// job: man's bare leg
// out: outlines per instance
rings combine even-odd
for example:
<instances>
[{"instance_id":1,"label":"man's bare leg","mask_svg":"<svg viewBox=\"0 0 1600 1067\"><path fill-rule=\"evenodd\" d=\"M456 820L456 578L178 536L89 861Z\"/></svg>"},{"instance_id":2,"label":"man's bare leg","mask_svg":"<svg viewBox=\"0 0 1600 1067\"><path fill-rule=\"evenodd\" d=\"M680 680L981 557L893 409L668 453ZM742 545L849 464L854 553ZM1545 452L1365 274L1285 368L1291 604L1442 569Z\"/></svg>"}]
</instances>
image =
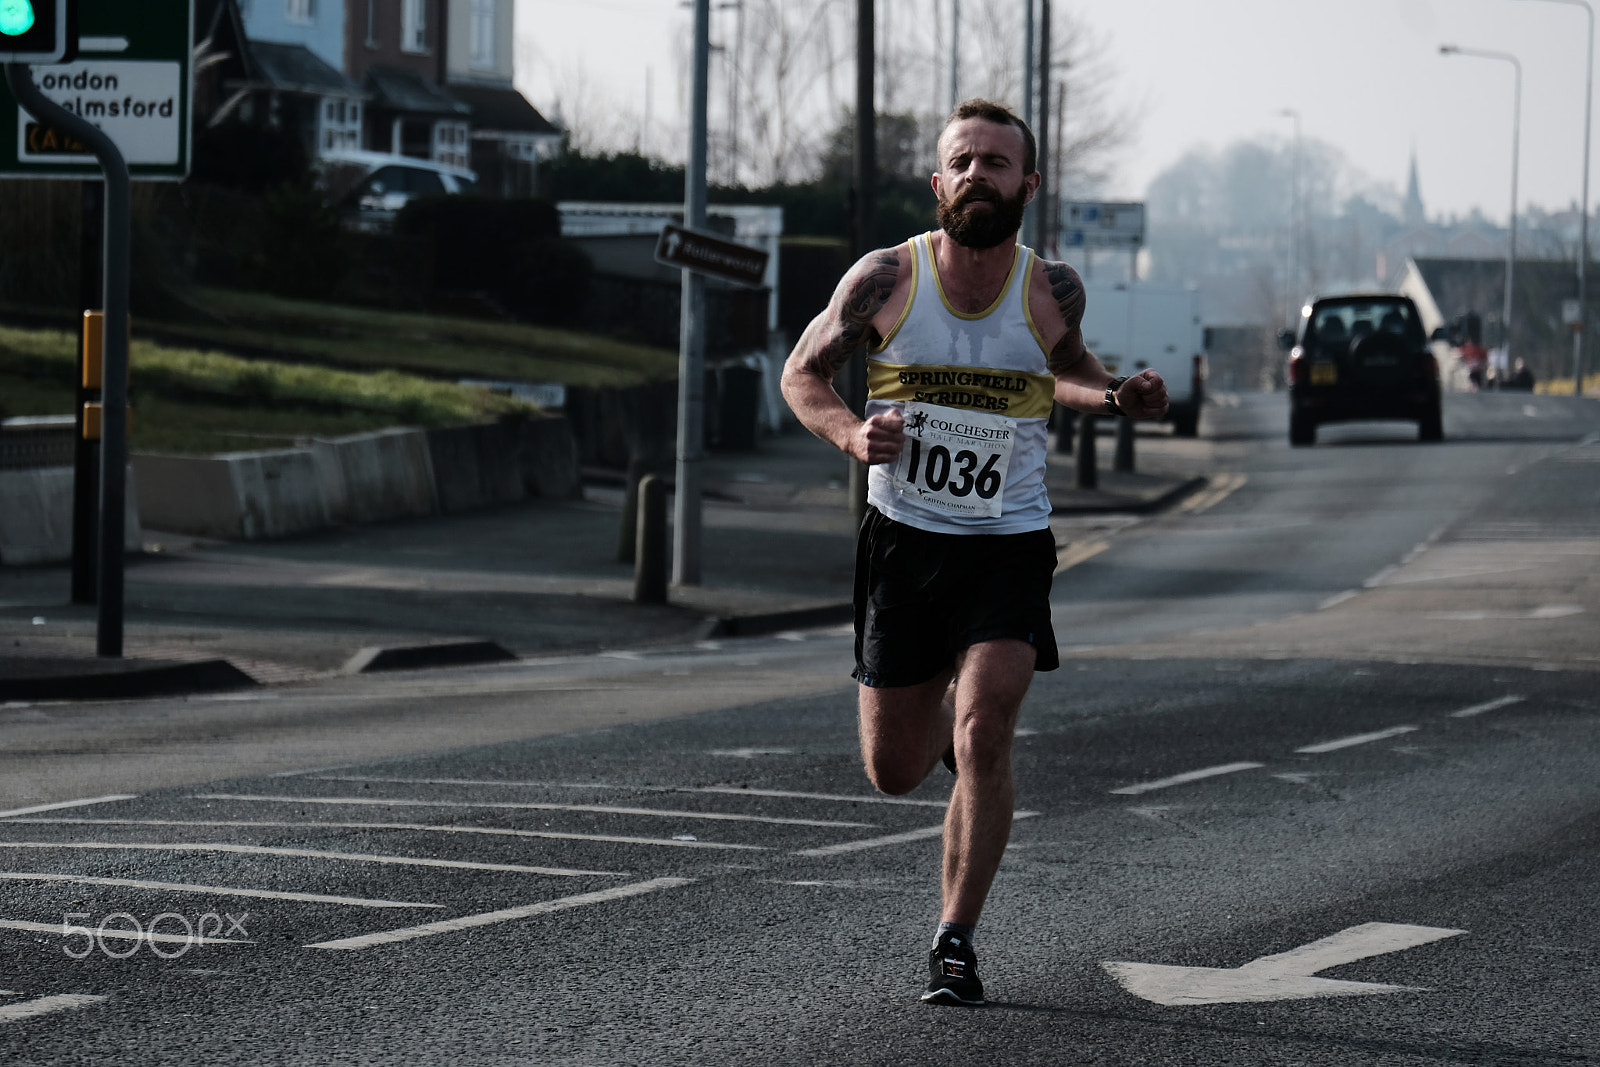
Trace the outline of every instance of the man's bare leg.
<instances>
[{"instance_id":1,"label":"man's bare leg","mask_svg":"<svg viewBox=\"0 0 1600 1067\"><path fill-rule=\"evenodd\" d=\"M900 687L859 687L859 723L862 757L868 776L877 789L892 796L908 793L922 782L951 744L954 716L953 703L947 698L956 672L953 668L922 684Z\"/></svg>"},{"instance_id":2,"label":"man's bare leg","mask_svg":"<svg viewBox=\"0 0 1600 1067\"><path fill-rule=\"evenodd\" d=\"M1014 802L1011 756L1014 730L1020 706L1032 679L1036 655L1034 647L1020 640L998 640L971 646L962 659L956 679L954 737L958 774L945 820L942 921L975 927L1008 841Z\"/></svg>"}]
</instances>

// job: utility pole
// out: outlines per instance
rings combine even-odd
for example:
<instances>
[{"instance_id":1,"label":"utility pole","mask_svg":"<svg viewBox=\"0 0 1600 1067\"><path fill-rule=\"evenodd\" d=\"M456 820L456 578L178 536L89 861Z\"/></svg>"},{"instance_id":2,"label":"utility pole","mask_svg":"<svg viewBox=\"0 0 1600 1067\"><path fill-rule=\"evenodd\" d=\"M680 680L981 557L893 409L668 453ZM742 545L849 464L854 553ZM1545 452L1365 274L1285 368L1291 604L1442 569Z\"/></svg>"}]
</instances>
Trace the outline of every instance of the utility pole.
<instances>
[{"instance_id":1,"label":"utility pole","mask_svg":"<svg viewBox=\"0 0 1600 1067\"><path fill-rule=\"evenodd\" d=\"M1038 195L1039 207L1035 248L1044 254L1056 243L1050 231L1052 223L1049 207L1051 182L1054 177L1049 162L1050 158L1051 14L1051 0L1040 0L1038 112L1038 124L1035 130L1039 171L1042 177Z\"/></svg>"},{"instance_id":2,"label":"utility pole","mask_svg":"<svg viewBox=\"0 0 1600 1067\"><path fill-rule=\"evenodd\" d=\"M702 547L701 470L704 447L704 407L705 293L703 276L686 268L682 273L676 479L674 510L673 583L689 587L700 584ZM691 230L705 230L707 214L706 170L710 0L693 0L693 75L688 153L686 159L684 225Z\"/></svg>"},{"instance_id":3,"label":"utility pole","mask_svg":"<svg viewBox=\"0 0 1600 1067\"><path fill-rule=\"evenodd\" d=\"M1024 35L1022 92L1022 119L1031 130L1034 124L1034 0L1024 0ZM1033 248L1038 248L1038 208L1030 203L1025 210L1023 238L1025 244Z\"/></svg>"},{"instance_id":4,"label":"utility pole","mask_svg":"<svg viewBox=\"0 0 1600 1067\"><path fill-rule=\"evenodd\" d=\"M875 246L875 193L877 177L875 115L875 47L874 0L857 0L857 34L854 175L853 255L858 260ZM852 458L849 473L849 492L853 519L858 525L865 514L867 498L867 465ZM857 415L864 415L867 398L867 372L864 362L853 362L847 379L850 405Z\"/></svg>"},{"instance_id":5,"label":"utility pole","mask_svg":"<svg viewBox=\"0 0 1600 1067\"><path fill-rule=\"evenodd\" d=\"M950 67L949 76L949 112L953 112L960 102L959 89L959 54L960 32L960 0L951 0L952 7L951 14Z\"/></svg>"}]
</instances>

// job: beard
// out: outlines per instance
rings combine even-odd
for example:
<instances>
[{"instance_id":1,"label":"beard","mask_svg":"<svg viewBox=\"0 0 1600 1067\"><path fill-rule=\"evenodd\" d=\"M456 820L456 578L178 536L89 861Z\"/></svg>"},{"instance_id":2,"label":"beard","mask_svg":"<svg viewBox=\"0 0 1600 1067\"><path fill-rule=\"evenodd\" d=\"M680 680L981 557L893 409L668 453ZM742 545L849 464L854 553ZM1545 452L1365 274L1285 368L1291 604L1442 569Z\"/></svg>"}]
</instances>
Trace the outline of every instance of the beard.
<instances>
[{"instance_id":1,"label":"beard","mask_svg":"<svg viewBox=\"0 0 1600 1067\"><path fill-rule=\"evenodd\" d=\"M935 216L940 226L957 245L975 249L988 249L1014 238L1020 228L1026 205L1026 186L1022 185L1013 198L990 192L979 186L971 186L949 202L940 197ZM981 201L986 207L974 206Z\"/></svg>"}]
</instances>

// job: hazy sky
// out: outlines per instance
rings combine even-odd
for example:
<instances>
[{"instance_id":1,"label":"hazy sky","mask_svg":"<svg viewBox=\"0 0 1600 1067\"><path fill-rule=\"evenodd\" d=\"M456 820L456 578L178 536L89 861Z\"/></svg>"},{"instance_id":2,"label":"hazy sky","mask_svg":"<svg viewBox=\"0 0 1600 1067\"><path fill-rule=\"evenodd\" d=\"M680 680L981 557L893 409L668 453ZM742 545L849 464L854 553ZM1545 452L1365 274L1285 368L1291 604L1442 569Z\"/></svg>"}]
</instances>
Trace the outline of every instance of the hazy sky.
<instances>
[{"instance_id":1,"label":"hazy sky","mask_svg":"<svg viewBox=\"0 0 1600 1067\"><path fill-rule=\"evenodd\" d=\"M1580 5L1543 0L1081 0L1064 4L1103 36L1116 76L1114 93L1140 116L1136 141L1123 157L1107 196L1137 199L1153 177L1191 148L1262 136L1291 137L1295 126L1283 109L1299 111L1303 136L1333 143L1371 177L1403 189L1412 150L1417 154L1422 193L1430 216L1480 210L1503 222L1510 202L1513 66L1505 61L1438 54L1440 43L1513 53L1523 67L1519 204L1556 209L1578 201L1582 184L1586 14ZM681 124L680 66L690 15L678 0L517 0L519 85L537 107L549 108L556 86L584 82L591 97L643 115L648 76L652 115ZM878 0L902 6L912 0ZM1600 188L1591 188L1591 210Z\"/></svg>"}]
</instances>

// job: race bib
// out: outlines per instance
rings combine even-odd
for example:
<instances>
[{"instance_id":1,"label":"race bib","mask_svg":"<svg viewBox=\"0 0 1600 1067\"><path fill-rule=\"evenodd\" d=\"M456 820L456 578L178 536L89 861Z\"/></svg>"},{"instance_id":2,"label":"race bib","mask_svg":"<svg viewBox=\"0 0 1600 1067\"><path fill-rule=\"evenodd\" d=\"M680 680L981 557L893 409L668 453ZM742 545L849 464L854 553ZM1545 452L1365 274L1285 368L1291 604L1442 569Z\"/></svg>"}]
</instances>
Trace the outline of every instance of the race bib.
<instances>
[{"instance_id":1,"label":"race bib","mask_svg":"<svg viewBox=\"0 0 1600 1067\"><path fill-rule=\"evenodd\" d=\"M960 410L908 401L904 405L906 444L895 465L893 483L896 491L952 514L975 517L1000 517L1015 434L1016 420L993 414Z\"/></svg>"}]
</instances>

